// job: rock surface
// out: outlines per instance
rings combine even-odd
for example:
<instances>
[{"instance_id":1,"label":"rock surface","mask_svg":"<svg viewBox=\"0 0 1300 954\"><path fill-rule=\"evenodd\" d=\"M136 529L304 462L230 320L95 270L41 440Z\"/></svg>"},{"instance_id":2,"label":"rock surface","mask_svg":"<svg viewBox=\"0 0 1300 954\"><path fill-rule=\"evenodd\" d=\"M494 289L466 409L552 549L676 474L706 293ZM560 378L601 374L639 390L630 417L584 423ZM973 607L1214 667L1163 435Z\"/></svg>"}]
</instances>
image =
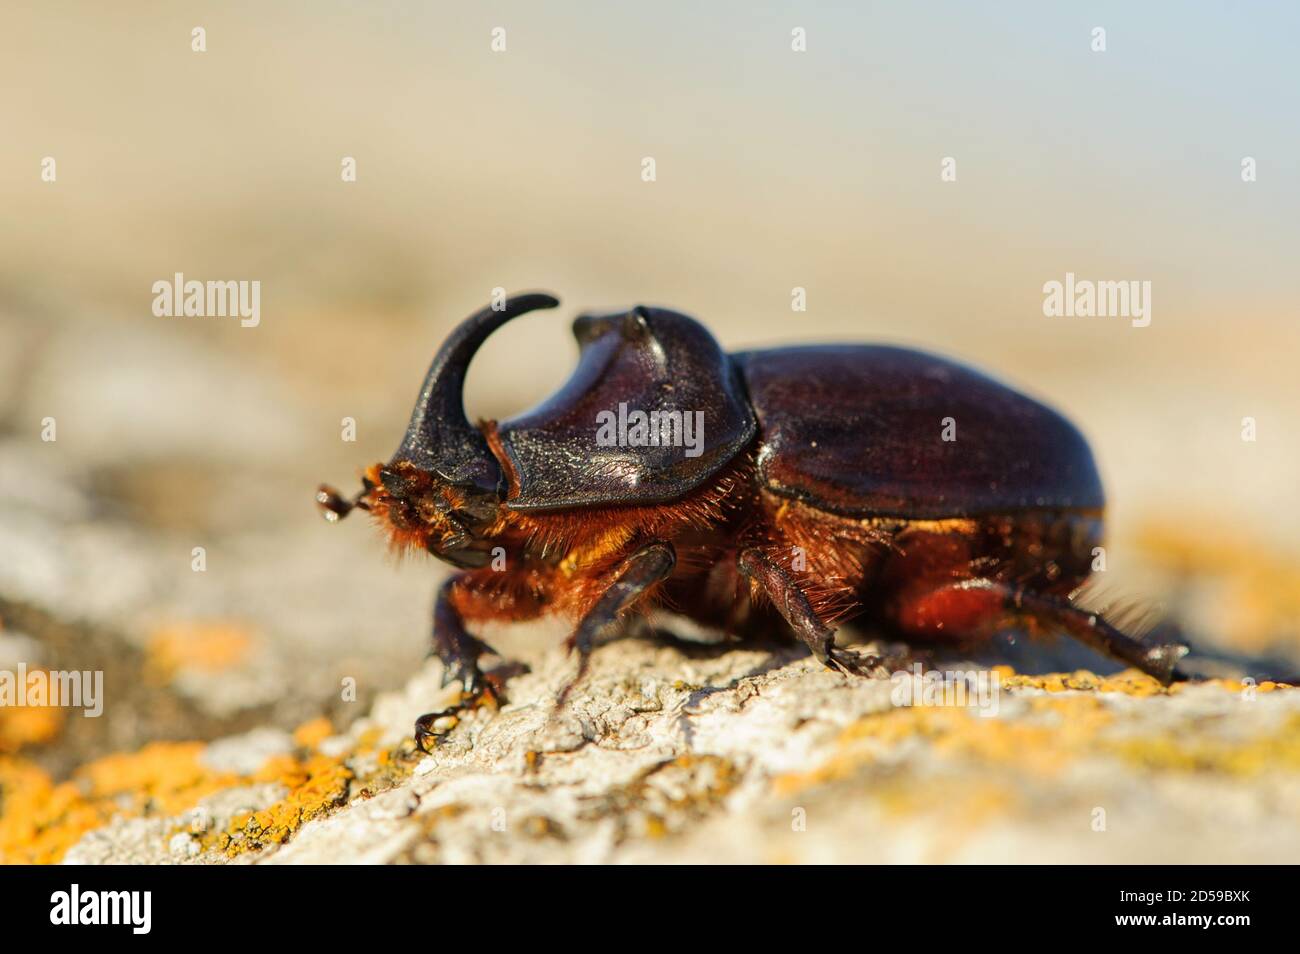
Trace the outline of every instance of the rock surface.
<instances>
[{"instance_id":1,"label":"rock surface","mask_svg":"<svg viewBox=\"0 0 1300 954\"><path fill-rule=\"evenodd\" d=\"M467 712L429 755L416 752L408 739L414 717L456 694L439 688L440 664L431 661L399 692L379 695L370 713L336 736L323 721L303 726L293 737L257 731L185 752L155 752L150 765L100 767L99 798L114 798L114 785L145 788L157 800L82 834L62 858L69 862L225 863L444 862L878 862L1059 861L1284 862L1300 853L1300 692L1266 684L1247 690L1221 680L1168 692L1136 674L1017 677L1001 668L996 692L966 705L899 705L902 678L852 679L829 672L796 652L683 650L651 642L629 641L602 649L573 703L557 710L553 699L574 670L562 651L543 653L533 671L513 678L505 707Z\"/></svg>"}]
</instances>

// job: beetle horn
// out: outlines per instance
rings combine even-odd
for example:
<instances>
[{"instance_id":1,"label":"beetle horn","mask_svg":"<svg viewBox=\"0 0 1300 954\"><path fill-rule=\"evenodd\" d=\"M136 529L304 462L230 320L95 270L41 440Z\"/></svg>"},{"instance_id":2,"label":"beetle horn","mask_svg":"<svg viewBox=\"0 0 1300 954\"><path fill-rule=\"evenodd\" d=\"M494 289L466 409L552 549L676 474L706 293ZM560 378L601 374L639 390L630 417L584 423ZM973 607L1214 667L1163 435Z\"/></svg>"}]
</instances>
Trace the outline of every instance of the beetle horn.
<instances>
[{"instance_id":1,"label":"beetle horn","mask_svg":"<svg viewBox=\"0 0 1300 954\"><path fill-rule=\"evenodd\" d=\"M424 470L434 471L453 484L496 494L501 476L499 468L481 432L469 422L464 411L462 391L469 362L488 336L508 321L533 310L556 307L560 301L549 294L533 293L509 298L499 310L489 306L473 314L455 329L440 348L428 371L403 440L392 461L407 460Z\"/></svg>"}]
</instances>

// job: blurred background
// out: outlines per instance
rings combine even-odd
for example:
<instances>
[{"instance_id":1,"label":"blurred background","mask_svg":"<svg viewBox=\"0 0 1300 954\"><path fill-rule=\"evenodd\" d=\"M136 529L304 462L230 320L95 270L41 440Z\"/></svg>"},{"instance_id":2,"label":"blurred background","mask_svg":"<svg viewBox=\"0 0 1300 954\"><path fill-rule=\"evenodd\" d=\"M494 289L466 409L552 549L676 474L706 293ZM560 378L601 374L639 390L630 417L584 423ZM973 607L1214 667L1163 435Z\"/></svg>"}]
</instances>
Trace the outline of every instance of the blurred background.
<instances>
[{"instance_id":1,"label":"blurred background","mask_svg":"<svg viewBox=\"0 0 1300 954\"><path fill-rule=\"evenodd\" d=\"M1300 640L1297 268L1300 130L1294 44L1300 13L1269 4L818 4L670 3L623 9L587 4L316 3L9 3L0 30L0 642L0 664L106 669L112 719L76 720L57 746L40 749L51 725L0 730L0 750L26 746L57 771L102 748L347 713L339 680L356 678L360 698L399 683L423 657L436 564L416 559L396 566L364 519L329 528L312 507L318 481L350 489L361 466L392 454L429 358L450 328L500 288L553 290L565 308L519 321L480 352L466 392L470 416L507 417L545 396L566 378L576 353L567 322L579 310L656 302L699 316L728 348L839 340L903 342L966 359L1063 409L1092 440L1112 501L1108 582L1163 607L1202 643L1286 655ZM1043 285L1069 272L1082 279L1151 281L1152 322L1043 317ZM179 271L189 279L261 281L261 322L154 316L152 284ZM806 288L807 311L791 311L793 288ZM1256 419L1257 441L1242 441L1242 418ZM941 181L943 158L956 159L956 182ZM1242 181L1243 158L1257 161L1257 182ZM356 442L341 439L343 417L356 419ZM356 159L356 182L342 181L343 158ZM793 29L806 30L806 53L791 50ZM56 420L57 441L41 440L44 419ZM56 160L57 181L42 181L45 157ZM642 181L643 158L655 159L656 181ZM206 52L192 50L194 28L205 30Z\"/></svg>"}]
</instances>

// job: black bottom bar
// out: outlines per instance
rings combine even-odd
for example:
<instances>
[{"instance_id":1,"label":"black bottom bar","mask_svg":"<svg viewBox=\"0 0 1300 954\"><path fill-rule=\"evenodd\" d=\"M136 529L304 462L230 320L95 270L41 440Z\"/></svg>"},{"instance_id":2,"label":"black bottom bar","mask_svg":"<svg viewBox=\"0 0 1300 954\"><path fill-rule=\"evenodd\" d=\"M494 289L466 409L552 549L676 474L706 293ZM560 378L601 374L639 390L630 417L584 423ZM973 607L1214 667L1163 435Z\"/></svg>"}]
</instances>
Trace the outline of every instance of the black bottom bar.
<instances>
[{"instance_id":1,"label":"black bottom bar","mask_svg":"<svg viewBox=\"0 0 1300 954\"><path fill-rule=\"evenodd\" d=\"M557 873L492 868L431 870L415 868L297 868L265 867L81 868L7 868L0 894L0 916L12 940L33 932L52 938L93 934L123 942L248 937L254 925L291 930L296 941L374 942L388 931L386 918L407 921L455 913L451 924L477 924L494 934L503 918L531 932L572 932L612 916L626 929L642 924L648 931L680 918L700 918L703 905L724 905L732 909L716 911L717 925L734 925L738 939L747 935L747 916L756 928L783 910L791 917L824 916L869 938L872 925L920 918L955 926L987 925L999 932L1054 928L1072 939L1125 934L1183 939L1193 933L1227 941L1293 936L1292 870L1272 867L980 868L960 867L864 868L816 874L821 884L811 891L809 874L793 868L735 868L723 873L684 868L647 873L623 868L615 881L605 872L582 867ZM762 915L734 909L736 899L765 899ZM854 909L862 913L863 923L851 929ZM117 924L72 924L93 919Z\"/></svg>"}]
</instances>

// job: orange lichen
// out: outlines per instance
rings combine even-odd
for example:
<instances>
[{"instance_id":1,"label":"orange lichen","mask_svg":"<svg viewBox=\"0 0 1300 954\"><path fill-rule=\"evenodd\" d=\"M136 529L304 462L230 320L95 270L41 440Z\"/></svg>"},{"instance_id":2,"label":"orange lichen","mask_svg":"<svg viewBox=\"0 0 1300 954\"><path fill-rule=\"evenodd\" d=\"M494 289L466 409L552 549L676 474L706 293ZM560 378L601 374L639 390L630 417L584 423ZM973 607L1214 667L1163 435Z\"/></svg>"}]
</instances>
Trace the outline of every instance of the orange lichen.
<instances>
[{"instance_id":1,"label":"orange lichen","mask_svg":"<svg viewBox=\"0 0 1300 954\"><path fill-rule=\"evenodd\" d=\"M303 824L346 801L354 773L342 760L317 755L301 761L285 755L268 761L252 780L262 782L277 782L289 788L289 793L282 799L264 810L236 815L227 830L211 837L204 847L214 847L231 857L285 841Z\"/></svg>"},{"instance_id":2,"label":"orange lichen","mask_svg":"<svg viewBox=\"0 0 1300 954\"><path fill-rule=\"evenodd\" d=\"M0 861L7 863L54 863L88 831L102 826L117 816L170 815L186 810L204 797L237 782L237 777L204 768L199 760L203 743L153 743L134 753L120 753L101 758L79 769L70 780L56 785L46 773L25 760L0 758Z\"/></svg>"},{"instance_id":3,"label":"orange lichen","mask_svg":"<svg viewBox=\"0 0 1300 954\"><path fill-rule=\"evenodd\" d=\"M236 783L239 778L231 773L215 772L202 764L200 757L205 747L202 742L155 742L133 753L119 753L103 757L79 769L74 777L89 783L89 796L98 799L115 798L119 804L130 804L139 812L149 811L172 815L193 806L199 799Z\"/></svg>"},{"instance_id":4,"label":"orange lichen","mask_svg":"<svg viewBox=\"0 0 1300 954\"><path fill-rule=\"evenodd\" d=\"M159 684L169 682L178 672L188 669L209 672L225 670L244 662L248 656L253 643L251 633L237 624L222 622L187 622L170 624L155 631L149 641L145 675L152 681Z\"/></svg>"},{"instance_id":5,"label":"orange lichen","mask_svg":"<svg viewBox=\"0 0 1300 954\"><path fill-rule=\"evenodd\" d=\"M286 840L304 823L347 801L355 774L343 759L311 754L301 758L290 755L275 756L249 777L206 768L201 758L206 746L200 742L163 742L147 745L137 752L109 754L78 769L71 780L56 784L40 767L20 758L0 757L0 863L56 863L84 834L120 817L175 817L196 806L203 798L238 785L274 783L285 786L287 795L263 811L241 813L226 830L209 835L201 842L205 848L217 848L232 856ZM316 720L300 727L299 738L305 749L323 737L329 722ZM380 758L382 773L391 773L391 760Z\"/></svg>"},{"instance_id":6,"label":"orange lichen","mask_svg":"<svg viewBox=\"0 0 1300 954\"><path fill-rule=\"evenodd\" d=\"M1114 732L1123 723L1100 695L1079 695L1027 698L1029 712L1015 720L982 717L977 711L962 707L902 707L865 717L843 729L833 755L812 771L781 774L772 781L777 794L785 796L853 776L869 767L883 765L890 754L906 744L918 742L928 746L949 765L1003 765L1024 775L1054 777L1082 758L1116 758L1159 771L1209 771L1234 775L1257 775L1272 771L1300 771L1300 717L1295 717L1280 731L1234 741L1174 736L1128 736Z\"/></svg>"},{"instance_id":7,"label":"orange lichen","mask_svg":"<svg viewBox=\"0 0 1300 954\"><path fill-rule=\"evenodd\" d=\"M1165 694L1171 691L1152 677L1131 669L1112 676L1102 677L1087 670L1080 670L1070 673L1055 673L1040 675L1017 675L1008 666L997 667L1004 688L1032 688L1054 693L1072 691L1116 692L1136 696L1148 696Z\"/></svg>"},{"instance_id":8,"label":"orange lichen","mask_svg":"<svg viewBox=\"0 0 1300 954\"><path fill-rule=\"evenodd\" d=\"M297 726L293 734L293 741L298 747L306 749L315 749L322 742L333 734L333 727L329 719L324 717L319 717Z\"/></svg>"},{"instance_id":9,"label":"orange lichen","mask_svg":"<svg viewBox=\"0 0 1300 954\"><path fill-rule=\"evenodd\" d=\"M994 667L999 674L1003 688L1009 689L1032 688L1054 693L1073 691L1118 693L1133 696L1176 695L1193 688L1211 687L1238 694L1248 687L1241 681L1236 679L1213 679L1174 684L1166 687L1153 678L1134 669L1128 669L1111 676L1101 677L1087 670L1079 670L1072 673L1056 673L1040 675L1018 675L1008 666ZM1292 688L1286 684L1266 681L1253 686L1255 692L1268 692Z\"/></svg>"},{"instance_id":10,"label":"orange lichen","mask_svg":"<svg viewBox=\"0 0 1300 954\"><path fill-rule=\"evenodd\" d=\"M1253 777L1277 771L1300 772L1300 716L1293 716L1280 731L1245 740L1185 739L1177 736L1147 737L1115 740L1108 743L1108 751L1145 769L1161 771L1208 772L1232 776Z\"/></svg>"},{"instance_id":11,"label":"orange lichen","mask_svg":"<svg viewBox=\"0 0 1300 954\"><path fill-rule=\"evenodd\" d=\"M107 823L112 813L103 806L85 799L76 784L69 782L55 785L46 772L23 759L0 758L0 864L55 863L85 832Z\"/></svg>"},{"instance_id":12,"label":"orange lichen","mask_svg":"<svg viewBox=\"0 0 1300 954\"><path fill-rule=\"evenodd\" d=\"M14 754L25 745L36 745L47 742L56 737L64 724L67 710L56 706L0 706L0 754Z\"/></svg>"}]
</instances>

